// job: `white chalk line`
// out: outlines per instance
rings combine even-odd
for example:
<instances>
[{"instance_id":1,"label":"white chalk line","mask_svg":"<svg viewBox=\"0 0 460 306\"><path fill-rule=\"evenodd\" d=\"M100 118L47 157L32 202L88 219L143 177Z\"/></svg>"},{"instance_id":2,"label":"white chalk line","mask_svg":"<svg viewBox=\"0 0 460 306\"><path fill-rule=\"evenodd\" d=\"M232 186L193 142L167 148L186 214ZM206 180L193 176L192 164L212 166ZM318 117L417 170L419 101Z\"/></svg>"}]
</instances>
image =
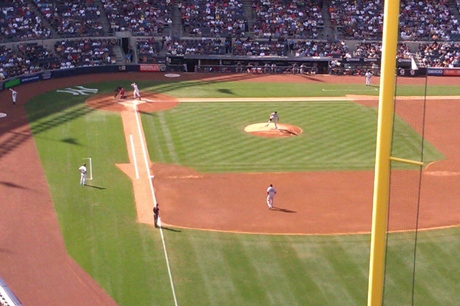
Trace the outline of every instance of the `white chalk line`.
<instances>
[{"instance_id":1,"label":"white chalk line","mask_svg":"<svg viewBox=\"0 0 460 306\"><path fill-rule=\"evenodd\" d=\"M136 105L133 105L135 113L136 121L140 138L141 145L144 158L145 165L147 172L151 193L154 204L155 206L157 202L153 185L151 178L150 180L151 175L148 161L146 147L144 143L144 140L142 136L142 130L140 122L138 110ZM172 278L172 274L169 261L166 245L162 228L160 227L160 231L162 242L168 273L172 291L174 302L176 306L178 305L175 291L174 283Z\"/></svg>"},{"instance_id":2,"label":"white chalk line","mask_svg":"<svg viewBox=\"0 0 460 306\"><path fill-rule=\"evenodd\" d=\"M139 173L137 164L137 160L135 152L134 142L133 140L133 136L134 135L130 134L130 138L132 150L133 157L134 163L134 167L135 171L136 179L139 179Z\"/></svg>"},{"instance_id":3,"label":"white chalk line","mask_svg":"<svg viewBox=\"0 0 460 306\"><path fill-rule=\"evenodd\" d=\"M93 180L93 176L92 163L92 158L82 158L85 160L89 160L89 167L90 177L86 180Z\"/></svg>"}]
</instances>

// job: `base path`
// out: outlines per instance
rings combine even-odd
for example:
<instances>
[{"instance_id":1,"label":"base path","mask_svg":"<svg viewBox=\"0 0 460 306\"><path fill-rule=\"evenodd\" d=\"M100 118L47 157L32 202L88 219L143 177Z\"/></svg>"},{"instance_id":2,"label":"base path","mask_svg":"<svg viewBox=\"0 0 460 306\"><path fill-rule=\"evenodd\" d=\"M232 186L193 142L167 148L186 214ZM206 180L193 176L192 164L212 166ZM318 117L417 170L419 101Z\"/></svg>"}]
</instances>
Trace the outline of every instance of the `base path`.
<instances>
[{"instance_id":1,"label":"base path","mask_svg":"<svg viewBox=\"0 0 460 306\"><path fill-rule=\"evenodd\" d=\"M130 162L129 164L116 164L124 173L130 177L132 181L137 211L138 222L142 223L153 224L153 208L156 201L152 181L155 177L151 171L152 164L150 160L140 115L143 112L151 112L163 110L175 107L179 104L174 98L164 95L149 93L142 93L142 100L129 98L121 99L106 95L94 95L86 101L89 106L98 109L108 111L119 112L123 123L123 130Z\"/></svg>"}]
</instances>

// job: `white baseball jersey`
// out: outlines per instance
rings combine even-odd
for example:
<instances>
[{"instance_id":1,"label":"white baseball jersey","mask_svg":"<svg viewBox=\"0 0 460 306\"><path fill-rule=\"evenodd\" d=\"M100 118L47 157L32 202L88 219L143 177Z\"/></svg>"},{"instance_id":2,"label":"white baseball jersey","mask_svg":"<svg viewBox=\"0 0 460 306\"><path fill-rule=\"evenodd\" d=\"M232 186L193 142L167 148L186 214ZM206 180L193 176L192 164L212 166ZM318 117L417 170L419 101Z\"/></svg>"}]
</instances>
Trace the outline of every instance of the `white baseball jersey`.
<instances>
[{"instance_id":1,"label":"white baseball jersey","mask_svg":"<svg viewBox=\"0 0 460 306\"><path fill-rule=\"evenodd\" d=\"M81 173L82 174L86 174L87 170L85 166L83 164L79 169L79 170Z\"/></svg>"},{"instance_id":2,"label":"white baseball jersey","mask_svg":"<svg viewBox=\"0 0 460 306\"><path fill-rule=\"evenodd\" d=\"M275 189L273 186L269 186L267 189L267 194L272 197L276 194L276 190Z\"/></svg>"},{"instance_id":3,"label":"white baseball jersey","mask_svg":"<svg viewBox=\"0 0 460 306\"><path fill-rule=\"evenodd\" d=\"M11 90L12 92L12 99L15 103L17 96L17 91L13 90Z\"/></svg>"},{"instance_id":4,"label":"white baseball jersey","mask_svg":"<svg viewBox=\"0 0 460 306\"><path fill-rule=\"evenodd\" d=\"M279 117L277 113L273 112L274 113L270 114L270 119L273 121L278 120Z\"/></svg>"}]
</instances>

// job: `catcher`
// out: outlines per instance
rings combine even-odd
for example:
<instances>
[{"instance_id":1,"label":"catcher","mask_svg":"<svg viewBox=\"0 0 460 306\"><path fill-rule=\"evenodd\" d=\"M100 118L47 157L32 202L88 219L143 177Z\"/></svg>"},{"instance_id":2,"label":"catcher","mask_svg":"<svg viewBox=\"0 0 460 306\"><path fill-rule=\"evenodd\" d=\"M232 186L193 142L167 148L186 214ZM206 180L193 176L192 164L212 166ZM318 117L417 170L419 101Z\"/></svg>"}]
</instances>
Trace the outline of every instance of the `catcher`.
<instances>
[{"instance_id":1,"label":"catcher","mask_svg":"<svg viewBox=\"0 0 460 306\"><path fill-rule=\"evenodd\" d=\"M118 95L121 99L125 99L126 97L125 91L123 87L119 86L115 89L115 93L114 98L117 98Z\"/></svg>"}]
</instances>

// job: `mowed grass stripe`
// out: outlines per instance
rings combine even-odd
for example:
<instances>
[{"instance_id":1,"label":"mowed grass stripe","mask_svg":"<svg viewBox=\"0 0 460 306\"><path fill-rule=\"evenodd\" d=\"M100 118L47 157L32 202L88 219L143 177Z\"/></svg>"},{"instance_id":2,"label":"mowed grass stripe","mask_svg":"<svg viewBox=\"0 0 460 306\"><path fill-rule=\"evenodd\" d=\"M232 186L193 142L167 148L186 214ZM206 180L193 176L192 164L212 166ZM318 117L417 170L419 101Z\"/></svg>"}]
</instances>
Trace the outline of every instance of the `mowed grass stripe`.
<instances>
[{"instance_id":1,"label":"mowed grass stripe","mask_svg":"<svg viewBox=\"0 0 460 306\"><path fill-rule=\"evenodd\" d=\"M460 284L458 281L458 269L454 268L458 266L458 254L460 247L460 243L458 239L458 229L446 229L448 230L424 232L418 240L417 251L415 295L415 305L456 305L460 297Z\"/></svg>"},{"instance_id":2,"label":"mowed grass stripe","mask_svg":"<svg viewBox=\"0 0 460 306\"><path fill-rule=\"evenodd\" d=\"M162 132L166 143L166 147L173 163L178 163L179 161L176 151L173 139L170 131L165 117L163 112L159 112L158 115L159 120Z\"/></svg>"},{"instance_id":3,"label":"mowed grass stripe","mask_svg":"<svg viewBox=\"0 0 460 306\"><path fill-rule=\"evenodd\" d=\"M186 112L187 120L175 119L167 119L172 125L171 130L178 132L172 137L180 140L187 152L183 155L187 160L180 161L185 165L200 168L207 171L231 171L231 165L240 165L234 169L239 171L241 165L247 164L250 168L261 171L268 165L276 163L281 167L287 167L291 170L298 168L292 164L304 165L301 169L318 167L330 164L334 168L347 166L347 162L342 158L359 143L368 143L367 150L373 151L375 147L375 142L371 136L367 142L356 140L353 136L353 130L371 129L366 136L369 136L370 131L375 131L375 110L371 110L371 116L356 121L355 110L368 112L368 109L351 103L322 103L288 103L284 102L280 104L269 103L271 109L281 109L280 113L284 113L291 121L288 122L302 127L310 133L287 139L264 139L248 135L242 131L245 125L252 122L250 118L261 117L267 107L267 103L201 103L182 105L182 109L178 109L167 116L174 117L180 113ZM338 117L343 119L343 124L332 130L327 127L331 122L336 122ZM358 168L373 166L373 157ZM280 163L279 156L285 156ZM324 105L329 106L325 112ZM206 118L202 119L205 112ZM257 169L257 164L262 167ZM188 126L194 126L193 130Z\"/></svg>"}]
</instances>

